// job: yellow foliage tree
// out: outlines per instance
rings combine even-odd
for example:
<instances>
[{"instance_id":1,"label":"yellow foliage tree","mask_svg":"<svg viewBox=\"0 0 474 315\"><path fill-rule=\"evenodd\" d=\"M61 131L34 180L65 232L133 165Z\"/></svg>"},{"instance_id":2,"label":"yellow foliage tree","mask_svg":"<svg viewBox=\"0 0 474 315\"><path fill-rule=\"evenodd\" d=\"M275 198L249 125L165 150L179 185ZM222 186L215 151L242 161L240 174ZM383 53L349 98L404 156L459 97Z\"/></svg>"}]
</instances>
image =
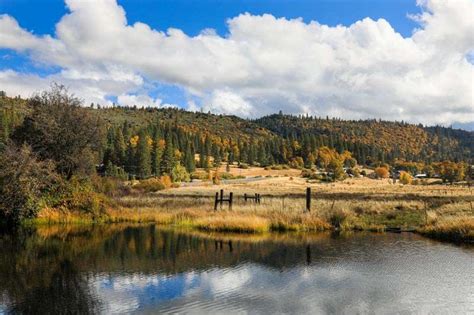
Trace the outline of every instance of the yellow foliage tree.
<instances>
[{"instance_id":1,"label":"yellow foliage tree","mask_svg":"<svg viewBox=\"0 0 474 315\"><path fill-rule=\"evenodd\" d=\"M130 139L130 144L132 147L136 147L138 143L139 139L139 136L137 135L133 136Z\"/></svg>"},{"instance_id":2,"label":"yellow foliage tree","mask_svg":"<svg viewBox=\"0 0 474 315\"><path fill-rule=\"evenodd\" d=\"M389 172L388 168L384 167L377 167L375 170L376 177L380 179L384 178L388 178L389 176Z\"/></svg>"},{"instance_id":3,"label":"yellow foliage tree","mask_svg":"<svg viewBox=\"0 0 474 315\"><path fill-rule=\"evenodd\" d=\"M400 173L400 182L405 185L411 184L413 178L408 172L402 171Z\"/></svg>"}]
</instances>

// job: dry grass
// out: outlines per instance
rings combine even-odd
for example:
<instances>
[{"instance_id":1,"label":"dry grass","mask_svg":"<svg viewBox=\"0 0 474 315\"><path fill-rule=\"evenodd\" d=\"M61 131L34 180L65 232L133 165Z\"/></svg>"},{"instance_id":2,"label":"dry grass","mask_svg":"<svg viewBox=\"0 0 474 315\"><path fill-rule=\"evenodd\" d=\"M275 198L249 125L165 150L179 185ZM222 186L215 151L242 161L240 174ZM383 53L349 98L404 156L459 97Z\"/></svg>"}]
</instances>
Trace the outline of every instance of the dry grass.
<instances>
[{"instance_id":1,"label":"dry grass","mask_svg":"<svg viewBox=\"0 0 474 315\"><path fill-rule=\"evenodd\" d=\"M195 221L193 225L197 228L203 230L223 232L253 233L258 232L265 232L269 230L270 226L270 221L267 219L259 216L253 215L244 215L232 213L233 214L228 214L216 216L211 216L200 218Z\"/></svg>"},{"instance_id":2,"label":"dry grass","mask_svg":"<svg viewBox=\"0 0 474 315\"><path fill-rule=\"evenodd\" d=\"M219 189L232 190L234 194L253 193L257 192L263 195L273 195L278 196L292 194L303 194L306 187L311 187L315 194L327 195L348 194L370 196L383 196L389 198L395 198L408 196L423 197L474 197L474 188L469 189L468 187L459 185L441 185L438 180L429 180L427 185L402 185L398 183L393 184L391 179L383 179L377 180L366 178L350 178L341 182L331 183L322 183L309 181L303 178L299 178L299 172L297 176L290 175L282 177L263 177L256 181L215 185L208 183L203 183L199 185L176 188L159 192L159 194L166 195L211 195Z\"/></svg>"},{"instance_id":3,"label":"dry grass","mask_svg":"<svg viewBox=\"0 0 474 315\"><path fill-rule=\"evenodd\" d=\"M424 227L419 229L419 232L424 235L439 239L463 242L474 242L474 217L469 217L465 216L463 217L445 218L433 224Z\"/></svg>"},{"instance_id":4,"label":"dry grass","mask_svg":"<svg viewBox=\"0 0 474 315\"><path fill-rule=\"evenodd\" d=\"M283 176L288 176L299 177L301 173L301 170L295 169L283 169L279 170L265 169L261 167L250 167L246 169L239 168L237 165L231 165L229 173L235 176L253 177L258 176L266 177L267 176L274 176L278 177ZM226 165L223 164L219 169L219 172L222 173L226 172Z\"/></svg>"},{"instance_id":5,"label":"dry grass","mask_svg":"<svg viewBox=\"0 0 474 315\"><path fill-rule=\"evenodd\" d=\"M471 189L462 186L430 185L405 186L391 183L391 180L349 179L343 182L326 184L318 183L309 183L303 178L273 177L245 183L221 185L203 185L168 189L155 193L130 195L114 198L114 208L107 210L106 215L100 218L85 217L71 213L61 213L50 210L41 211L39 221L46 222L146 222L168 225L192 227L210 231L244 232L285 231L318 231L336 228L344 231L358 230L382 231L388 228L398 228L404 230L418 230L426 235L436 235L435 231L439 231L439 235L444 235L458 239L460 235L472 236L472 224L461 225L465 232L453 232L461 222L472 222L474 217L473 206L474 199ZM231 190L234 194L234 203L232 211L227 210L227 205L217 211L213 211L214 195L220 189L225 189L226 197ZM304 192L307 186L311 186L313 193L312 208L310 213L305 212ZM261 204L243 201L243 193L251 194L259 192L263 196Z\"/></svg>"}]
</instances>

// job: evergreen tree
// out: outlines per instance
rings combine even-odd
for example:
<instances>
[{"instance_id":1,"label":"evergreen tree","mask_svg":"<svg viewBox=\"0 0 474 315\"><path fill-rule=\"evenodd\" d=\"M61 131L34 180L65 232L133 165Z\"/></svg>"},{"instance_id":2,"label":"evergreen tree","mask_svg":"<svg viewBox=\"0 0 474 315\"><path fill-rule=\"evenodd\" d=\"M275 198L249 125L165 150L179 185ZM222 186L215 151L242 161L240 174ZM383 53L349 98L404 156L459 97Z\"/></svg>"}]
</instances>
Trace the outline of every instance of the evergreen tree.
<instances>
[{"instance_id":1,"label":"evergreen tree","mask_svg":"<svg viewBox=\"0 0 474 315\"><path fill-rule=\"evenodd\" d=\"M139 140L137 146L136 154L137 172L138 177L143 178L148 178L151 174L151 156L150 147L148 141L148 136L143 130L139 135Z\"/></svg>"},{"instance_id":2,"label":"evergreen tree","mask_svg":"<svg viewBox=\"0 0 474 315\"><path fill-rule=\"evenodd\" d=\"M186 145L186 148L184 156L184 165L187 171L191 173L192 172L195 170L195 162L194 153L191 147L191 143L188 141Z\"/></svg>"},{"instance_id":3,"label":"evergreen tree","mask_svg":"<svg viewBox=\"0 0 474 315\"><path fill-rule=\"evenodd\" d=\"M129 173L131 175L137 175L136 168L135 155L135 151L131 144L128 144L126 152L126 158L125 171Z\"/></svg>"},{"instance_id":4,"label":"evergreen tree","mask_svg":"<svg viewBox=\"0 0 474 315\"><path fill-rule=\"evenodd\" d=\"M116 129L113 141L113 158L114 156L113 162L115 165L122 166L125 164L126 152L126 146L123 134L121 128L116 128Z\"/></svg>"},{"instance_id":5,"label":"evergreen tree","mask_svg":"<svg viewBox=\"0 0 474 315\"><path fill-rule=\"evenodd\" d=\"M175 165L175 151L171 138L170 134L168 133L166 138L164 154L161 163L161 173L170 175L172 170Z\"/></svg>"}]
</instances>

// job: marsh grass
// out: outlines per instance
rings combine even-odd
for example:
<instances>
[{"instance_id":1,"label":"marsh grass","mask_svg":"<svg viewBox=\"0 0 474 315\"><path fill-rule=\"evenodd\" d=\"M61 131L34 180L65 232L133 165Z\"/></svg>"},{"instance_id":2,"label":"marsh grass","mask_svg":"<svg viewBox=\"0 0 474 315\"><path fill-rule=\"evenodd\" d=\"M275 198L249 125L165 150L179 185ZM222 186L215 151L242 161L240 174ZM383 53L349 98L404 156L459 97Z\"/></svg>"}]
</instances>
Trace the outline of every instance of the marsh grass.
<instances>
[{"instance_id":1,"label":"marsh grass","mask_svg":"<svg viewBox=\"0 0 474 315\"><path fill-rule=\"evenodd\" d=\"M383 231L389 228L396 228L404 230L417 230L426 235L436 235L435 230L449 238L458 235L472 235L472 225L463 225L459 232L453 227L474 217L472 209L473 195L467 187L432 185L405 186L389 184L384 181L366 180L327 184L312 184L313 192L311 212L305 212L304 188L309 184L300 178L289 181L289 178L267 178L260 181L241 184L189 187L184 187L147 194L143 193L114 197L104 216L96 217L54 211L50 209L41 212L38 220L48 223L59 222L85 223L92 222L116 223L123 222L152 223L194 228L199 230L244 233L262 233L266 231L319 231L335 229L342 231L364 230L373 231ZM234 204L231 212L226 205L213 211L214 195L222 187L226 194L230 191L234 192ZM244 201L242 194L260 192L263 196L261 204ZM457 222L459 217L468 218Z\"/></svg>"},{"instance_id":2,"label":"marsh grass","mask_svg":"<svg viewBox=\"0 0 474 315\"><path fill-rule=\"evenodd\" d=\"M461 242L474 242L474 218L472 217L462 216L464 217L457 217L445 218L433 224L420 228L419 231L422 234L430 237L439 239L443 240L447 240Z\"/></svg>"}]
</instances>

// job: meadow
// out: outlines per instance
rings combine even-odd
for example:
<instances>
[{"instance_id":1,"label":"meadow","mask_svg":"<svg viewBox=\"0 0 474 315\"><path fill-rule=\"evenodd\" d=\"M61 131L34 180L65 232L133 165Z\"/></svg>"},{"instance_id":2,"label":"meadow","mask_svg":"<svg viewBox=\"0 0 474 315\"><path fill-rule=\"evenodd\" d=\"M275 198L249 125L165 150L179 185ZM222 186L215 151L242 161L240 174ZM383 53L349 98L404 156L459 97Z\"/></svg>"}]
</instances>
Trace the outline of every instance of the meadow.
<instances>
[{"instance_id":1,"label":"meadow","mask_svg":"<svg viewBox=\"0 0 474 315\"><path fill-rule=\"evenodd\" d=\"M73 213L59 214L55 211L43 210L36 221L45 223L60 222L144 222L193 228L197 230L218 232L263 233L271 231L320 231L329 230L352 231L356 230L378 231L408 231L420 233L431 237L453 241L474 242L474 217L472 188L465 185L444 185L435 180L427 180L417 185L402 185L389 179L349 178L343 181L331 183L313 182L297 176L296 170L291 170L293 177L282 173L286 170L266 170L262 168L253 168L245 171L247 179L215 184L208 182L190 183L156 192L146 193L135 191L112 198L111 205L101 218L88 218L83 215L77 216ZM214 196L222 188L226 197L231 191L235 197L231 211L226 204L214 211ZM311 211L306 211L305 191L307 187L311 187L312 191ZM244 201L244 194L253 195L258 192L261 196L261 203L256 203L251 200ZM232 172L240 172L235 168Z\"/></svg>"}]
</instances>

